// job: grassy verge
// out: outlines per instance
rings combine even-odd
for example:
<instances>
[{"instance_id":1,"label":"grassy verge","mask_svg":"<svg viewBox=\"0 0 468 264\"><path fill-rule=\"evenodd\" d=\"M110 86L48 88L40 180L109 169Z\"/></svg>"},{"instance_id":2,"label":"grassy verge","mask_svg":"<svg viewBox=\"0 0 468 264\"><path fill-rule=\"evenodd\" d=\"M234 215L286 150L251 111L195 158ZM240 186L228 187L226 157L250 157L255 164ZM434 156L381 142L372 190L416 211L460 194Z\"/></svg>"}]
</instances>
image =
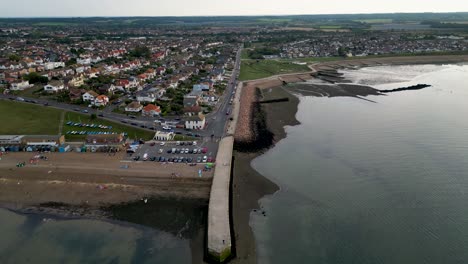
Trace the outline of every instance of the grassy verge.
<instances>
[{"instance_id":1,"label":"grassy verge","mask_svg":"<svg viewBox=\"0 0 468 264\"><path fill-rule=\"evenodd\" d=\"M276 60L245 60L241 62L241 67L239 79L243 81L246 80L251 80L268 77L273 75L309 71L309 68L305 65L299 65L292 63L288 61Z\"/></svg>"}]
</instances>

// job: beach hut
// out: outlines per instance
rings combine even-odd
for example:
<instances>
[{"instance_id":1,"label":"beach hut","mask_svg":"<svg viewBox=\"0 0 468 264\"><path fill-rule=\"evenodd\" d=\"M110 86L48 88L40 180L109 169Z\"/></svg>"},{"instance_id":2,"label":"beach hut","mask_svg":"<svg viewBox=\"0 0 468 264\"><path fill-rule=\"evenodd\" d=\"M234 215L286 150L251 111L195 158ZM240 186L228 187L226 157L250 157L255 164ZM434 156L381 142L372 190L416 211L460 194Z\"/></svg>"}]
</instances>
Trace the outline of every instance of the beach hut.
<instances>
[{"instance_id":1,"label":"beach hut","mask_svg":"<svg viewBox=\"0 0 468 264\"><path fill-rule=\"evenodd\" d=\"M61 145L59 148L59 152L61 153L68 152L70 150L70 146L68 145Z\"/></svg>"}]
</instances>

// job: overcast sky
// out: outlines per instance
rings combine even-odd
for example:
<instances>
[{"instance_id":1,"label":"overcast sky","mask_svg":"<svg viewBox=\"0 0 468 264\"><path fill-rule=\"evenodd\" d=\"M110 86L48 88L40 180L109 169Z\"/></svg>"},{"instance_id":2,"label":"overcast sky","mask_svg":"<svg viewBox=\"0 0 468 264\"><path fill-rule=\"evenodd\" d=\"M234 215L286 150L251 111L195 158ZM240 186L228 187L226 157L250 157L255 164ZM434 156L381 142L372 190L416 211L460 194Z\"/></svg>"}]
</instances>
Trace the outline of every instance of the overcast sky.
<instances>
[{"instance_id":1,"label":"overcast sky","mask_svg":"<svg viewBox=\"0 0 468 264\"><path fill-rule=\"evenodd\" d=\"M210 16L233 15L270 15L293 14L328 14L351 13L381 13L404 12L468 12L468 0L0 0L0 17L75 16L197 16L206 15Z\"/></svg>"}]
</instances>

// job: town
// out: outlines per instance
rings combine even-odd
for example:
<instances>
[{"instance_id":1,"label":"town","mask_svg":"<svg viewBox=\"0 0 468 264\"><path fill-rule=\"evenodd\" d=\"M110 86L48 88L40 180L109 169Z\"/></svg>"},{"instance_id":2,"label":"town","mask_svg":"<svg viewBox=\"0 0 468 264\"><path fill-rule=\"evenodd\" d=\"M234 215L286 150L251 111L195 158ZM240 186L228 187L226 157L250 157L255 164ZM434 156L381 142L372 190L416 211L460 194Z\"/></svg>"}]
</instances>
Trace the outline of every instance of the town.
<instances>
[{"instance_id":1,"label":"town","mask_svg":"<svg viewBox=\"0 0 468 264\"><path fill-rule=\"evenodd\" d=\"M237 17L92 17L60 18L0 18L0 165L1 205L22 213L38 212L68 217L111 218L154 227L148 217L158 206L148 208L151 202L166 204L177 202L174 215L165 216L165 230L178 239L189 229L189 239L199 238L194 251L205 252L197 258L207 258L214 263L223 263L239 254L241 260L255 254L249 245L236 252L239 243L238 230L250 230L249 215L253 212L266 218L264 207L258 208L258 200L279 190L277 185L259 174L251 163L290 132L284 128L300 123L294 116L301 111L298 97L347 97L371 104L377 102L364 97L381 95L390 91L416 90L414 86L392 87L385 90L353 83L344 77L345 72L370 67L425 64L464 63L468 60L468 16L464 14L388 14L383 15L352 15ZM190 217L180 217L179 209L188 201L201 201L202 207L192 206L200 218L201 226ZM103 216L97 213L117 205L126 207L131 203L131 220L111 217L108 210ZM146 211L136 218L133 209L141 206ZM425 88L432 84L417 84Z\"/></svg>"}]
</instances>

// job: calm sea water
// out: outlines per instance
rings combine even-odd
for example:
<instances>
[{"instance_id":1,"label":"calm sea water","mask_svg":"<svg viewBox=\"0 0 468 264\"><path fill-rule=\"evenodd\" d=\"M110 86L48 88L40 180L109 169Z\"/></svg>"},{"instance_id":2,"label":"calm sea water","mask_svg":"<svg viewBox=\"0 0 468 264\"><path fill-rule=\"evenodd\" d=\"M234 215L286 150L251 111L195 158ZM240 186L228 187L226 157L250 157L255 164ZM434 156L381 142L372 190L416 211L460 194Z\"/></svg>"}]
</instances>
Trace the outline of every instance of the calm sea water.
<instances>
[{"instance_id":1,"label":"calm sea water","mask_svg":"<svg viewBox=\"0 0 468 264\"><path fill-rule=\"evenodd\" d=\"M253 167L281 187L280 192L259 201L266 212L266 217L258 213L252 213L250 223L253 227L257 243L259 263L328 263L332 264L401 263L468 263L468 65L420 65L416 66L385 66L345 72L347 77L361 84L368 84L380 89L395 88L420 83L430 84L432 87L417 91L409 91L369 97L374 103L354 98L327 98L301 97L297 119L303 124L287 128L287 138L281 141L272 149L252 162Z\"/></svg>"},{"instance_id":2,"label":"calm sea water","mask_svg":"<svg viewBox=\"0 0 468 264\"><path fill-rule=\"evenodd\" d=\"M80 219L70 220L52 219L46 216L34 214L28 215L17 214L0 208L0 263L4 264L35 263L154 263L191 263L190 241L168 233L137 225L133 225L117 222L110 222Z\"/></svg>"}]
</instances>

